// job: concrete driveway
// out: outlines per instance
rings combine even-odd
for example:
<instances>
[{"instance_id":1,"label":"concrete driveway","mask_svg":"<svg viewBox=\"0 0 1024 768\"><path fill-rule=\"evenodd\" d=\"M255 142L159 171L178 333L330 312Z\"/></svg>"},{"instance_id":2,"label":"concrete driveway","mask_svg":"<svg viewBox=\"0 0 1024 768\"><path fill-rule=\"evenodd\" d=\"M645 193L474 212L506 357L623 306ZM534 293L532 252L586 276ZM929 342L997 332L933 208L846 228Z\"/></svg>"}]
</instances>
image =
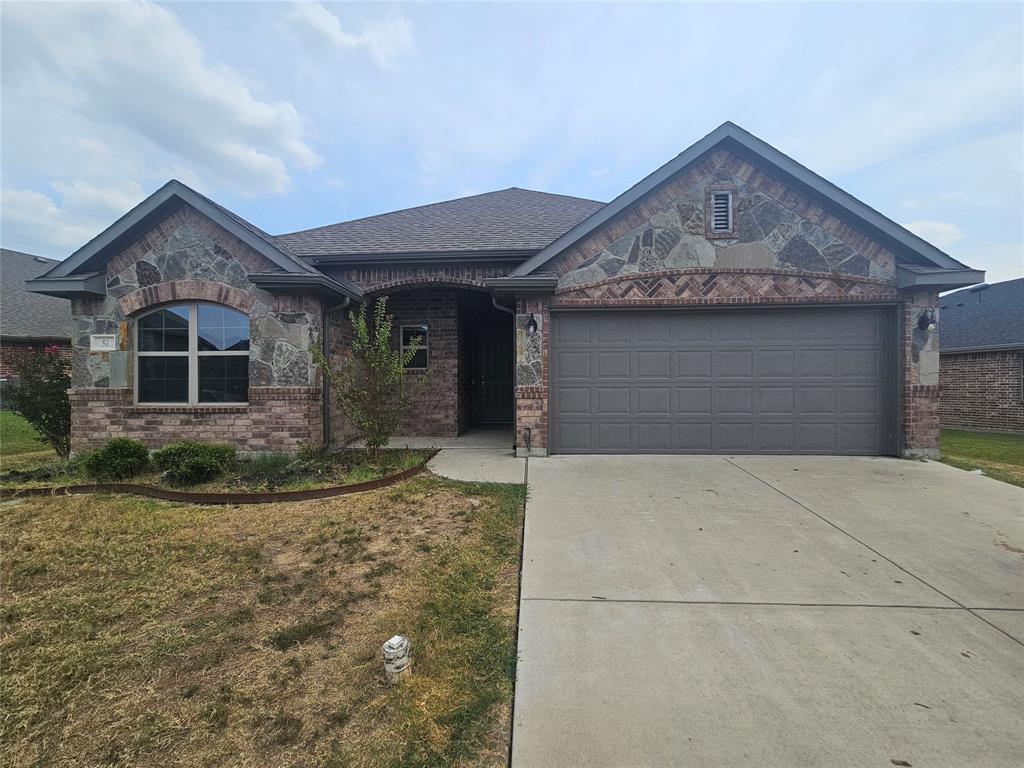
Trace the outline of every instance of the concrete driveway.
<instances>
[{"instance_id":1,"label":"concrete driveway","mask_svg":"<svg viewBox=\"0 0 1024 768\"><path fill-rule=\"evenodd\" d=\"M589 456L530 460L513 741L513 766L738 766L1019 767L1024 764L1024 490L939 464L864 458Z\"/></svg>"}]
</instances>

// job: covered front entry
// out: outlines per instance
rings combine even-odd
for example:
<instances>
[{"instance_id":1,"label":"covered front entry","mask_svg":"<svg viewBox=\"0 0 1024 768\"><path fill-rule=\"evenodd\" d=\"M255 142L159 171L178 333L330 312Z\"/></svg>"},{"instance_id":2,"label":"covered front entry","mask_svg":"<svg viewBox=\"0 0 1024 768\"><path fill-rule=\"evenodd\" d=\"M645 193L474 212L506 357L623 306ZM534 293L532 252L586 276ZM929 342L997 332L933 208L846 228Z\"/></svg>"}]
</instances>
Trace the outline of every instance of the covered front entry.
<instances>
[{"instance_id":1,"label":"covered front entry","mask_svg":"<svg viewBox=\"0 0 1024 768\"><path fill-rule=\"evenodd\" d=\"M555 453L832 454L878 455L895 453L897 440L894 312L886 307L832 307L796 309L600 311L566 311L552 314L550 449Z\"/></svg>"},{"instance_id":2,"label":"covered front entry","mask_svg":"<svg viewBox=\"0 0 1024 768\"><path fill-rule=\"evenodd\" d=\"M460 364L468 378L467 383L466 422L469 427L493 428L511 426L514 418L514 355L512 315L495 309L488 294L466 291L460 298L460 338L463 342L460 354Z\"/></svg>"},{"instance_id":3,"label":"covered front entry","mask_svg":"<svg viewBox=\"0 0 1024 768\"><path fill-rule=\"evenodd\" d=\"M513 383L514 352L512 314L495 309L486 291L441 284L404 288L386 294L388 311L393 317L394 342L396 346L414 337L424 339L419 352L407 368L408 374L420 387L416 398L405 411L398 433L404 436L450 438L475 428L511 428L514 416Z\"/></svg>"}]
</instances>

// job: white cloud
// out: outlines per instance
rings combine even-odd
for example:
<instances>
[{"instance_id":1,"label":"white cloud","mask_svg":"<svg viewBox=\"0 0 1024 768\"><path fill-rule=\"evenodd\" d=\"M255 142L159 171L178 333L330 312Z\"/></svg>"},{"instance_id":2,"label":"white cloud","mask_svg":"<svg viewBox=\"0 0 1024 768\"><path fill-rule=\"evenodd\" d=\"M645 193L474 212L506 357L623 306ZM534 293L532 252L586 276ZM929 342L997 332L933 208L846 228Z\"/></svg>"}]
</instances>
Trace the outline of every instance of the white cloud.
<instances>
[{"instance_id":1,"label":"white cloud","mask_svg":"<svg viewBox=\"0 0 1024 768\"><path fill-rule=\"evenodd\" d=\"M46 195L30 190L3 189L0 193L0 207L3 213L4 237L21 250L41 255L53 255L62 256L82 245L98 233L104 225L78 217L69 216Z\"/></svg>"},{"instance_id":2,"label":"white cloud","mask_svg":"<svg viewBox=\"0 0 1024 768\"><path fill-rule=\"evenodd\" d=\"M234 70L207 62L198 40L166 9L146 2L126 3L12 4L5 7L5 86L32 87L40 99L54 102L97 125L114 125L171 154L203 168L225 183L242 191L284 192L289 186L288 163L311 169L320 159L305 140L301 117L291 103L260 100Z\"/></svg>"},{"instance_id":3,"label":"white cloud","mask_svg":"<svg viewBox=\"0 0 1024 768\"><path fill-rule=\"evenodd\" d=\"M964 238L963 233L954 223L924 220L916 220L903 224L903 226L940 249L945 250Z\"/></svg>"},{"instance_id":4,"label":"white cloud","mask_svg":"<svg viewBox=\"0 0 1024 768\"><path fill-rule=\"evenodd\" d=\"M299 36L312 43L335 49L366 49L381 67L390 67L396 59L410 51L413 46L412 28L406 17L392 16L367 22L359 34L353 34L344 30L340 20L319 2L303 1L295 3L286 18L288 26Z\"/></svg>"}]
</instances>

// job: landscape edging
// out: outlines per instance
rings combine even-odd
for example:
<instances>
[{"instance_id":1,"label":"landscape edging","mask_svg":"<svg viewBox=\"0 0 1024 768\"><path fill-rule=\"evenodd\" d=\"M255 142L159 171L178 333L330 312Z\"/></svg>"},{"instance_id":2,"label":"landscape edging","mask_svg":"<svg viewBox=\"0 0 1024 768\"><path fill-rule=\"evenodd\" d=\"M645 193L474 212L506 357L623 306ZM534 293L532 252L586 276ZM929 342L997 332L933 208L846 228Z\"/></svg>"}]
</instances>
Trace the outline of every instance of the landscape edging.
<instances>
[{"instance_id":1,"label":"landscape edging","mask_svg":"<svg viewBox=\"0 0 1024 768\"><path fill-rule=\"evenodd\" d=\"M147 485L127 483L104 483L13 489L0 489L0 501L18 498L90 494L104 493L131 494L164 500L201 504L252 504L312 500L344 495L386 487L410 478L422 472L438 451L432 451L421 464L396 474L355 484L289 491L245 492L218 493L214 492L179 491Z\"/></svg>"}]
</instances>

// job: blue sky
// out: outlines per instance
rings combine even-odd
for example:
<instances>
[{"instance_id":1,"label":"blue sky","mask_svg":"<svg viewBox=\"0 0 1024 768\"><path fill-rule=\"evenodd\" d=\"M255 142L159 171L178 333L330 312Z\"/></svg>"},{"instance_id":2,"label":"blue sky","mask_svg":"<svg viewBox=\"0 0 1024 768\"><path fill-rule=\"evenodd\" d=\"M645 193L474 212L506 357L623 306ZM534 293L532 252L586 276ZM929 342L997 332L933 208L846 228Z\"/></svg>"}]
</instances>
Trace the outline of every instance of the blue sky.
<instances>
[{"instance_id":1,"label":"blue sky","mask_svg":"<svg viewBox=\"0 0 1024 768\"><path fill-rule=\"evenodd\" d=\"M179 177L273 234L514 185L608 201L727 119L736 122L971 266L987 269L990 282L1024 275L1024 5L1016 3L787 4L434 4L207 3L27 4L5 2L0 9L3 37L0 241L6 247L64 258L170 177Z\"/></svg>"}]
</instances>

